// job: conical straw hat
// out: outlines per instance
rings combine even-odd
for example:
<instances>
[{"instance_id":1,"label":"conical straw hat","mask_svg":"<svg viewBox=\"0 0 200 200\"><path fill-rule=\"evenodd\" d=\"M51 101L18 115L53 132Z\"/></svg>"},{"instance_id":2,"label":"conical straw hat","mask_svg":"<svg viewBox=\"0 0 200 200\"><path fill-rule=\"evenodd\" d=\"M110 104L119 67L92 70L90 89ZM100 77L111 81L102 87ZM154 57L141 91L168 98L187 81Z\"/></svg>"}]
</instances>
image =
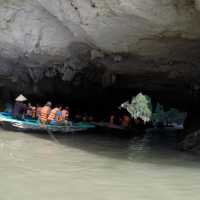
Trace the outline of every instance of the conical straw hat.
<instances>
[{"instance_id":1,"label":"conical straw hat","mask_svg":"<svg viewBox=\"0 0 200 200\"><path fill-rule=\"evenodd\" d=\"M21 93L15 100L19 102L22 102L27 100L26 96L25 98Z\"/></svg>"}]
</instances>

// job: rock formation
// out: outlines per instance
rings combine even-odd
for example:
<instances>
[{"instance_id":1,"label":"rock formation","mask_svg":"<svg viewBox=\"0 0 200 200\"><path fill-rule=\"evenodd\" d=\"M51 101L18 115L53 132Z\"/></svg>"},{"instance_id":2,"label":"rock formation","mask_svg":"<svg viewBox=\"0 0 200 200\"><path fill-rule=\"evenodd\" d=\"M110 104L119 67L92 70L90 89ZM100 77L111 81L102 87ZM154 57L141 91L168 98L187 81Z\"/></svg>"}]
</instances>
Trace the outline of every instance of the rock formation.
<instances>
[{"instance_id":1,"label":"rock formation","mask_svg":"<svg viewBox=\"0 0 200 200\"><path fill-rule=\"evenodd\" d=\"M80 80L91 79L104 87L114 84L119 85L123 88L147 89L152 91L181 92L191 93L192 96L198 94L200 88L199 77L200 69L199 71L200 27L200 0L56 0L0 0L0 75L2 78L0 82L1 87L7 86L16 90L24 90L27 92L39 91L41 85L40 81L55 77L59 78L67 83L78 84L82 84Z\"/></svg>"}]
</instances>

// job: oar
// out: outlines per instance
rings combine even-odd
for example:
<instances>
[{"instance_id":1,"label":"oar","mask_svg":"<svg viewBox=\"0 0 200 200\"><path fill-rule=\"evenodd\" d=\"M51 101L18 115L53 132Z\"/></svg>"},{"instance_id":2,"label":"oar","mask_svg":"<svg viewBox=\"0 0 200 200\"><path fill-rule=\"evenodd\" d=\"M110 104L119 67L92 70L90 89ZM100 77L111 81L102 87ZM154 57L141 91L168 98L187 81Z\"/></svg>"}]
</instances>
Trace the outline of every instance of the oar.
<instances>
[{"instance_id":1,"label":"oar","mask_svg":"<svg viewBox=\"0 0 200 200\"><path fill-rule=\"evenodd\" d=\"M46 130L48 134L49 134L51 138L55 143L60 144L60 143L56 138L52 132L47 128Z\"/></svg>"}]
</instances>

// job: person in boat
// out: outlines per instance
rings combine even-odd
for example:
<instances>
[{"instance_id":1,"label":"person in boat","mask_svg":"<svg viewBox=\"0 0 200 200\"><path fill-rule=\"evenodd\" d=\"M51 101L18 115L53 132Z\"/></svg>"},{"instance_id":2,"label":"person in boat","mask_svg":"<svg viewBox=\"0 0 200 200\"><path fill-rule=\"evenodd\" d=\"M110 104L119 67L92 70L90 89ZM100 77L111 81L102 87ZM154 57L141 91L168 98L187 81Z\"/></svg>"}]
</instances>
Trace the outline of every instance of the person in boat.
<instances>
[{"instance_id":1,"label":"person in boat","mask_svg":"<svg viewBox=\"0 0 200 200\"><path fill-rule=\"evenodd\" d=\"M38 118L40 123L43 125L45 125L47 123L49 114L50 114L51 110L52 103L49 101L45 104L46 105L42 107L40 111L39 118Z\"/></svg>"},{"instance_id":2,"label":"person in boat","mask_svg":"<svg viewBox=\"0 0 200 200\"><path fill-rule=\"evenodd\" d=\"M31 103L28 103L25 116L26 118L31 119L32 117L32 107Z\"/></svg>"},{"instance_id":3,"label":"person in boat","mask_svg":"<svg viewBox=\"0 0 200 200\"><path fill-rule=\"evenodd\" d=\"M13 107L12 114L13 118L20 120L23 120L24 119L24 115L27 108L26 104L25 103L27 100L26 96L25 98L21 93L15 100L14 109Z\"/></svg>"},{"instance_id":4,"label":"person in boat","mask_svg":"<svg viewBox=\"0 0 200 200\"><path fill-rule=\"evenodd\" d=\"M47 119L49 124L52 125L57 125L61 124L63 119L62 120L62 116L61 109L62 111L62 106L58 105L56 107L52 109L48 117L48 119Z\"/></svg>"},{"instance_id":5,"label":"person in boat","mask_svg":"<svg viewBox=\"0 0 200 200\"><path fill-rule=\"evenodd\" d=\"M109 123L110 125L114 125L115 123L115 115L113 114L111 114L109 119Z\"/></svg>"},{"instance_id":6,"label":"person in boat","mask_svg":"<svg viewBox=\"0 0 200 200\"><path fill-rule=\"evenodd\" d=\"M130 118L128 115L124 114L122 117L121 121L121 125L126 128L129 128L130 126L131 119Z\"/></svg>"},{"instance_id":7,"label":"person in boat","mask_svg":"<svg viewBox=\"0 0 200 200\"><path fill-rule=\"evenodd\" d=\"M94 122L95 120L94 121L94 116L93 115L89 115L88 120L88 122Z\"/></svg>"},{"instance_id":8,"label":"person in boat","mask_svg":"<svg viewBox=\"0 0 200 200\"><path fill-rule=\"evenodd\" d=\"M25 117L28 119L36 119L36 107L31 105L31 103L28 103L27 110L26 108L26 113Z\"/></svg>"},{"instance_id":9,"label":"person in boat","mask_svg":"<svg viewBox=\"0 0 200 200\"><path fill-rule=\"evenodd\" d=\"M109 124L112 125L120 125L120 116L117 114L119 113L113 112L112 111L109 117Z\"/></svg>"},{"instance_id":10,"label":"person in boat","mask_svg":"<svg viewBox=\"0 0 200 200\"><path fill-rule=\"evenodd\" d=\"M32 119L37 119L36 112L36 106L32 106Z\"/></svg>"},{"instance_id":11,"label":"person in boat","mask_svg":"<svg viewBox=\"0 0 200 200\"><path fill-rule=\"evenodd\" d=\"M84 122L88 122L88 116L87 112L85 112L82 118L83 123Z\"/></svg>"},{"instance_id":12,"label":"person in boat","mask_svg":"<svg viewBox=\"0 0 200 200\"><path fill-rule=\"evenodd\" d=\"M63 123L67 123L69 119L69 107L65 107L63 110L62 108L61 115Z\"/></svg>"},{"instance_id":13,"label":"person in boat","mask_svg":"<svg viewBox=\"0 0 200 200\"><path fill-rule=\"evenodd\" d=\"M37 104L36 107L36 118L39 118L41 111L42 108L40 104Z\"/></svg>"}]
</instances>

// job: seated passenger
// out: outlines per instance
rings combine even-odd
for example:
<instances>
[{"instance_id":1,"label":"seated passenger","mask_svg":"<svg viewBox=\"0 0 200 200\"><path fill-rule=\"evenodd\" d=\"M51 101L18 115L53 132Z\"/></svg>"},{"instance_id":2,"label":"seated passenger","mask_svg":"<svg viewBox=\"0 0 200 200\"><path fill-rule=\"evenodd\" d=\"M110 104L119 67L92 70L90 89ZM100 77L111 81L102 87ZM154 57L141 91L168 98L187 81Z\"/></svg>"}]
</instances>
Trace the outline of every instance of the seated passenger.
<instances>
[{"instance_id":1,"label":"seated passenger","mask_svg":"<svg viewBox=\"0 0 200 200\"><path fill-rule=\"evenodd\" d=\"M31 103L28 103L28 105L26 109L25 117L29 119L33 118L32 117L32 107Z\"/></svg>"},{"instance_id":2,"label":"seated passenger","mask_svg":"<svg viewBox=\"0 0 200 200\"><path fill-rule=\"evenodd\" d=\"M95 120L94 121L94 116L92 115L91 114L88 118L89 123L90 122L94 122Z\"/></svg>"},{"instance_id":3,"label":"seated passenger","mask_svg":"<svg viewBox=\"0 0 200 200\"><path fill-rule=\"evenodd\" d=\"M62 121L65 123L67 123L69 119L69 107L65 107L61 112Z\"/></svg>"},{"instance_id":4,"label":"seated passenger","mask_svg":"<svg viewBox=\"0 0 200 200\"><path fill-rule=\"evenodd\" d=\"M52 106L51 102L47 102L43 108L42 106L39 116L39 122L43 125L45 125L47 123L48 117L51 111L51 104Z\"/></svg>"},{"instance_id":5,"label":"seated passenger","mask_svg":"<svg viewBox=\"0 0 200 200\"><path fill-rule=\"evenodd\" d=\"M34 106L32 106L32 119L37 119L36 112L36 107Z\"/></svg>"},{"instance_id":6,"label":"seated passenger","mask_svg":"<svg viewBox=\"0 0 200 200\"><path fill-rule=\"evenodd\" d=\"M40 104L37 104L36 107L36 118L39 118L40 114L42 108Z\"/></svg>"},{"instance_id":7,"label":"seated passenger","mask_svg":"<svg viewBox=\"0 0 200 200\"><path fill-rule=\"evenodd\" d=\"M120 125L121 121L119 120L121 120L117 113L115 112L111 112L109 119L109 123L111 126L114 125Z\"/></svg>"},{"instance_id":8,"label":"seated passenger","mask_svg":"<svg viewBox=\"0 0 200 200\"><path fill-rule=\"evenodd\" d=\"M88 114L89 113L85 112L82 118L83 123L84 122L88 122Z\"/></svg>"},{"instance_id":9,"label":"seated passenger","mask_svg":"<svg viewBox=\"0 0 200 200\"><path fill-rule=\"evenodd\" d=\"M58 125L62 123L62 116L61 111L62 107L59 105L57 106L53 109L51 111L48 117L48 123L52 125Z\"/></svg>"},{"instance_id":10,"label":"seated passenger","mask_svg":"<svg viewBox=\"0 0 200 200\"><path fill-rule=\"evenodd\" d=\"M122 124L123 127L128 128L130 125L130 121L131 121L129 116L127 115L123 115L121 124Z\"/></svg>"},{"instance_id":11,"label":"seated passenger","mask_svg":"<svg viewBox=\"0 0 200 200\"><path fill-rule=\"evenodd\" d=\"M114 125L114 122L115 118L114 114L110 116L109 123L110 125Z\"/></svg>"}]
</instances>

